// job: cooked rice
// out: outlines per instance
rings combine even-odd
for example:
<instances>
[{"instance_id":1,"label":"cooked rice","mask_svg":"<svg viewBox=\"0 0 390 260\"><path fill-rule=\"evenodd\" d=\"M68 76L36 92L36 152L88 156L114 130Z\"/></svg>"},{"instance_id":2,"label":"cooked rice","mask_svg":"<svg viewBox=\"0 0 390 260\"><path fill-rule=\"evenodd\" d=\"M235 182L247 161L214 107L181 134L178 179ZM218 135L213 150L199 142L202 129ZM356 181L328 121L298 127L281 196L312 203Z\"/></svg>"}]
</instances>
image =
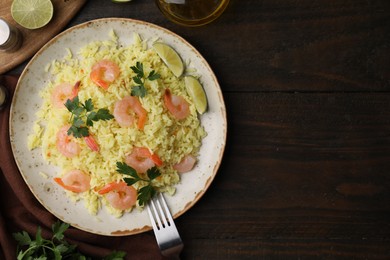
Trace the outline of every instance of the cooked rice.
<instances>
[{"instance_id":1,"label":"cooked rice","mask_svg":"<svg viewBox=\"0 0 390 260\"><path fill-rule=\"evenodd\" d=\"M43 100L42 106L37 113L37 120L29 139L28 145L31 150L40 146L44 158L49 164L57 166L63 170L55 174L60 177L71 169L79 169L91 175L91 187L89 191L77 194L69 191L65 192L73 201L84 200L86 207L91 214L97 214L104 204L109 212L118 217L122 215L122 211L112 208L105 199L94 190L114 181L122 180L123 175L116 172L116 163L124 161L125 156L132 151L133 147L146 147L157 154L165 164L158 168L162 174L153 184L160 190L173 195L175 191L175 186L180 180L180 175L171 167L188 154L198 155L202 140L206 134L200 122L194 105L186 92L183 79L175 77L153 49L147 47L147 41L143 41L138 34L134 35L132 44L123 46L113 31L108 40L92 42L81 48L75 56L69 48L63 60L53 60L45 69L51 74L53 79L43 89L40 94ZM143 64L145 75L154 70L161 75L160 79L152 81L146 81L145 86L148 93L145 97L139 99L149 116L143 130L139 130L135 127L120 127L116 120L94 122L94 126L88 128L100 147L100 152L94 152L89 149L81 137L74 140L81 146L81 154L72 158L66 158L56 149L56 135L60 128L69 123L70 113L66 108L60 109L54 108L51 102L50 97L54 87L63 82L75 83L80 80L81 86L78 95L81 102L91 98L95 108L107 108L112 115L115 102L130 94L131 88L134 84L132 78L136 74L129 68L136 65L137 60ZM121 72L119 78L114 81L107 90L97 86L91 81L89 75L93 64L103 59L110 59L119 65ZM167 86L173 94L182 96L190 103L190 116L180 121L175 120L166 109L163 103L163 94ZM139 188L144 183L136 183L134 188Z\"/></svg>"}]
</instances>

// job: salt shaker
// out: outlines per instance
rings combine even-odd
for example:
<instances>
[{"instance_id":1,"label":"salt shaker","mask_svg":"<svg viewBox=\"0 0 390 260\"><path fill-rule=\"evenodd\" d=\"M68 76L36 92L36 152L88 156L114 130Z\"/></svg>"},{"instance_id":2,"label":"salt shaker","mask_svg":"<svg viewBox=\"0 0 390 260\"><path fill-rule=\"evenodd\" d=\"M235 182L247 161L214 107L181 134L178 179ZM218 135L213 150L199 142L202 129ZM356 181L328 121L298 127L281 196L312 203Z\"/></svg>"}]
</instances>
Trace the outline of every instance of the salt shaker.
<instances>
[{"instance_id":1,"label":"salt shaker","mask_svg":"<svg viewBox=\"0 0 390 260\"><path fill-rule=\"evenodd\" d=\"M9 24L4 20L0 18L0 51L6 51L11 52L15 51L21 47L22 41L22 36L19 30L15 27Z\"/></svg>"}]
</instances>

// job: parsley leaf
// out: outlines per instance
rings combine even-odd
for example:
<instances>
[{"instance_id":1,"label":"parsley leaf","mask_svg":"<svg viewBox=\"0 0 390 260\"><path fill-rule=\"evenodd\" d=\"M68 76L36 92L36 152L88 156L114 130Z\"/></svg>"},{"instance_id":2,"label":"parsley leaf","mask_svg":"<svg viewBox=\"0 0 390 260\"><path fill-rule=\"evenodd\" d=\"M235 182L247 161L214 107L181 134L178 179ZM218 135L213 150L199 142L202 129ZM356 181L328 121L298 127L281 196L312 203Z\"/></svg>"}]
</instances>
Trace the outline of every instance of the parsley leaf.
<instances>
[{"instance_id":1,"label":"parsley leaf","mask_svg":"<svg viewBox=\"0 0 390 260\"><path fill-rule=\"evenodd\" d=\"M132 88L131 95L134 96L145 97L147 93L147 92L146 88L142 85L142 87L140 84L139 86L135 86Z\"/></svg>"},{"instance_id":2,"label":"parsley leaf","mask_svg":"<svg viewBox=\"0 0 390 260\"><path fill-rule=\"evenodd\" d=\"M92 101L92 99L89 99L85 101L84 107L87 112L93 111L94 107Z\"/></svg>"},{"instance_id":3,"label":"parsley leaf","mask_svg":"<svg viewBox=\"0 0 390 260\"><path fill-rule=\"evenodd\" d=\"M65 239L64 233L68 228L70 224L57 222L52 225L52 230L53 234L51 239L46 239L41 236L41 227L38 227L34 240L33 241L29 234L25 231L14 233L13 236L18 243L17 260L36 259L52 259L56 260L65 259L81 259L89 260L93 258L84 255L77 251L77 245L69 244ZM126 257L126 252L120 251L114 251L102 259L107 260L122 260Z\"/></svg>"},{"instance_id":4,"label":"parsley leaf","mask_svg":"<svg viewBox=\"0 0 390 260\"><path fill-rule=\"evenodd\" d=\"M14 233L13 235L14 239L18 242L20 246L23 246L30 245L32 241L30 237L26 231L25 231L18 233Z\"/></svg>"},{"instance_id":5,"label":"parsley leaf","mask_svg":"<svg viewBox=\"0 0 390 260\"><path fill-rule=\"evenodd\" d=\"M62 223L58 221L54 225L53 223L52 229L54 234L53 237L54 238L58 240L62 240L64 237L64 232L68 229L70 225L66 223Z\"/></svg>"},{"instance_id":6,"label":"parsley leaf","mask_svg":"<svg viewBox=\"0 0 390 260\"><path fill-rule=\"evenodd\" d=\"M148 171L147 169L147 174L149 179L152 180L160 176L161 174L157 167L154 167L150 168Z\"/></svg>"},{"instance_id":7,"label":"parsley leaf","mask_svg":"<svg viewBox=\"0 0 390 260\"><path fill-rule=\"evenodd\" d=\"M69 111L73 111L79 107L79 98L77 95L75 98L71 99L67 99L66 103L65 101L65 106Z\"/></svg>"},{"instance_id":8,"label":"parsley leaf","mask_svg":"<svg viewBox=\"0 0 390 260\"><path fill-rule=\"evenodd\" d=\"M160 74L156 73L153 69L146 78L144 72L143 65L142 63L137 61L135 66L130 67L135 74L137 75L132 78L135 84L138 84L131 89L131 95L134 96L144 97L147 95L147 91L144 84L145 84L146 79L150 81L156 80L156 79L160 78Z\"/></svg>"},{"instance_id":9,"label":"parsley leaf","mask_svg":"<svg viewBox=\"0 0 390 260\"><path fill-rule=\"evenodd\" d=\"M110 113L108 109L104 108L98 109L96 112L91 98L82 103L80 102L78 96L72 99L73 100L68 99L65 104L66 107L71 114L70 122L73 122L67 133L68 135L72 135L77 138L85 137L89 136L89 131L88 127L93 126L93 122L101 120L106 121L115 117Z\"/></svg>"},{"instance_id":10,"label":"parsley leaf","mask_svg":"<svg viewBox=\"0 0 390 260\"><path fill-rule=\"evenodd\" d=\"M109 120L114 118L115 117L111 114L110 113L108 109L99 109L96 114L95 118L92 120L94 121L104 120L103 121Z\"/></svg>"},{"instance_id":11,"label":"parsley leaf","mask_svg":"<svg viewBox=\"0 0 390 260\"><path fill-rule=\"evenodd\" d=\"M151 81L152 81L160 78L160 74L156 73L154 70L150 72L148 77L146 78Z\"/></svg>"},{"instance_id":12,"label":"parsley leaf","mask_svg":"<svg viewBox=\"0 0 390 260\"><path fill-rule=\"evenodd\" d=\"M141 77L137 76L133 77L133 80L136 84L143 85L143 82Z\"/></svg>"},{"instance_id":13,"label":"parsley leaf","mask_svg":"<svg viewBox=\"0 0 390 260\"><path fill-rule=\"evenodd\" d=\"M161 174L157 167L153 167L147 170L147 175L148 179L143 178L138 175L135 169L125 163L121 162L117 162L117 172L127 176L123 178L129 187L139 181L143 181L148 183L147 184L139 189L137 199L138 200L140 205L144 205L156 194L156 190L154 186L153 188L152 182L155 178L159 177Z\"/></svg>"},{"instance_id":14,"label":"parsley leaf","mask_svg":"<svg viewBox=\"0 0 390 260\"><path fill-rule=\"evenodd\" d=\"M146 204L151 198L155 195L156 191L150 184L143 187L139 190L138 195L139 204L142 205Z\"/></svg>"},{"instance_id":15,"label":"parsley leaf","mask_svg":"<svg viewBox=\"0 0 390 260\"><path fill-rule=\"evenodd\" d=\"M137 61L136 64L136 66L129 67L137 74L138 77L143 78L144 76L143 68L143 64L141 62Z\"/></svg>"},{"instance_id":16,"label":"parsley leaf","mask_svg":"<svg viewBox=\"0 0 390 260\"><path fill-rule=\"evenodd\" d=\"M68 129L67 133L68 135L72 135L77 138L85 137L89 136L89 131L87 127L81 127L83 126L78 127L73 125Z\"/></svg>"},{"instance_id":17,"label":"parsley leaf","mask_svg":"<svg viewBox=\"0 0 390 260\"><path fill-rule=\"evenodd\" d=\"M125 175L130 176L130 178L136 179L137 181L142 180L138 175L135 169L125 163L121 162L117 162L117 172L118 172Z\"/></svg>"}]
</instances>

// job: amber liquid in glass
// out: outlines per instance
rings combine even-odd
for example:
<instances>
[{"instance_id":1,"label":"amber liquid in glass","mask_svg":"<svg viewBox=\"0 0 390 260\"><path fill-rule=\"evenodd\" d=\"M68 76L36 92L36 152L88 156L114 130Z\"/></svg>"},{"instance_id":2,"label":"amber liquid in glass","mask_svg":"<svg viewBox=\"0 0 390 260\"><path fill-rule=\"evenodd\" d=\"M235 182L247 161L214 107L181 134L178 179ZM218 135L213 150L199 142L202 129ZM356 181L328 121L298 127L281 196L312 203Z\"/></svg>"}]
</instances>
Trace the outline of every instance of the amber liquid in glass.
<instances>
[{"instance_id":1,"label":"amber liquid in glass","mask_svg":"<svg viewBox=\"0 0 390 260\"><path fill-rule=\"evenodd\" d=\"M156 0L157 5L165 16L169 19L177 23L182 25L193 26L197 26L209 23L219 17L228 5L229 0Z\"/></svg>"}]
</instances>

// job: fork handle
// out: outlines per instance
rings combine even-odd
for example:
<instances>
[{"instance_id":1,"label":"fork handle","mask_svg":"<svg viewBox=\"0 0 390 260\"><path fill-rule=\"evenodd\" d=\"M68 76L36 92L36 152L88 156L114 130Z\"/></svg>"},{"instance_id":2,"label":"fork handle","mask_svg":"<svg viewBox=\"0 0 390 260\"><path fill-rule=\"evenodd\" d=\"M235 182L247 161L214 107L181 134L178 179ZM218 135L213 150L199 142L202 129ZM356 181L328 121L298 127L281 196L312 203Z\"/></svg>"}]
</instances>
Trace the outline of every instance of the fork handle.
<instances>
[{"instance_id":1,"label":"fork handle","mask_svg":"<svg viewBox=\"0 0 390 260\"><path fill-rule=\"evenodd\" d=\"M166 249L162 251L162 255L169 258L170 259L180 259L180 254L183 248L183 243L182 245L181 240L176 242L178 242L178 244L177 245ZM174 244L175 242L175 241L173 242Z\"/></svg>"}]
</instances>

